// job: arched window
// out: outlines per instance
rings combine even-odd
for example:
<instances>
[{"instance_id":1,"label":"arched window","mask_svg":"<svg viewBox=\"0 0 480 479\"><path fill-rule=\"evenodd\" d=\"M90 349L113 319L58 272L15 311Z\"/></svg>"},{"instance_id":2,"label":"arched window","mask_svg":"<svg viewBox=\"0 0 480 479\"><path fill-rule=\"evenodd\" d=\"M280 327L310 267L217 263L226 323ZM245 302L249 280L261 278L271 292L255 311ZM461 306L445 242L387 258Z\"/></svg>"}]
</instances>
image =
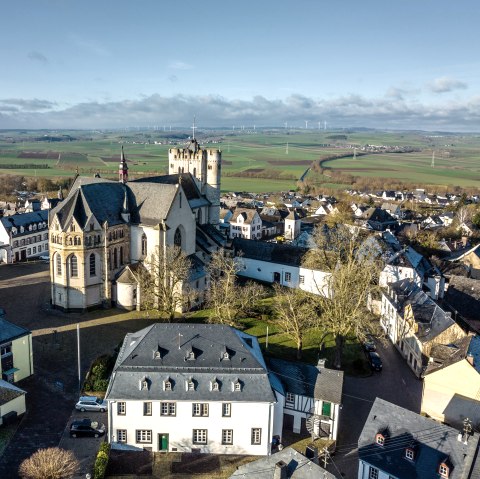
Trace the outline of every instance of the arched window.
<instances>
[{"instance_id":1,"label":"arched window","mask_svg":"<svg viewBox=\"0 0 480 479\"><path fill-rule=\"evenodd\" d=\"M113 251L113 268L117 270L118 264L117 249L115 248Z\"/></svg>"},{"instance_id":2,"label":"arched window","mask_svg":"<svg viewBox=\"0 0 480 479\"><path fill-rule=\"evenodd\" d=\"M89 257L89 270L90 276L95 276L96 274L96 262L95 255L93 252Z\"/></svg>"},{"instance_id":3,"label":"arched window","mask_svg":"<svg viewBox=\"0 0 480 479\"><path fill-rule=\"evenodd\" d=\"M144 257L147 253L147 238L145 234L142 235L141 253Z\"/></svg>"},{"instance_id":4,"label":"arched window","mask_svg":"<svg viewBox=\"0 0 480 479\"><path fill-rule=\"evenodd\" d=\"M177 228L174 235L174 245L180 247L182 246L182 235L180 229L181 228Z\"/></svg>"},{"instance_id":5,"label":"arched window","mask_svg":"<svg viewBox=\"0 0 480 479\"><path fill-rule=\"evenodd\" d=\"M120 265L123 265L124 263L123 247L120 247L119 254L119 261Z\"/></svg>"},{"instance_id":6,"label":"arched window","mask_svg":"<svg viewBox=\"0 0 480 479\"><path fill-rule=\"evenodd\" d=\"M77 257L74 255L73 254L70 258L70 276L73 277L78 277L78 264Z\"/></svg>"},{"instance_id":7,"label":"arched window","mask_svg":"<svg viewBox=\"0 0 480 479\"><path fill-rule=\"evenodd\" d=\"M197 171L195 167L193 170L193 176L196 177L197 175Z\"/></svg>"},{"instance_id":8,"label":"arched window","mask_svg":"<svg viewBox=\"0 0 480 479\"><path fill-rule=\"evenodd\" d=\"M59 254L57 254L56 257L56 272L58 276L61 276L62 274L62 269L61 258Z\"/></svg>"}]
</instances>

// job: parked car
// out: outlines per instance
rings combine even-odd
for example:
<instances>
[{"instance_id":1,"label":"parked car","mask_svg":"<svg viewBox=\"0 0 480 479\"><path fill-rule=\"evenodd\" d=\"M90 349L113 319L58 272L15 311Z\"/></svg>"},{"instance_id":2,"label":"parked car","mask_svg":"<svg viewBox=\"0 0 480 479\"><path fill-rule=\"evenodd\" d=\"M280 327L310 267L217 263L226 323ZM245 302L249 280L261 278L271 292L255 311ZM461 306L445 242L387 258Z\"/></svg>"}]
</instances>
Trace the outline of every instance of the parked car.
<instances>
[{"instance_id":1,"label":"parked car","mask_svg":"<svg viewBox=\"0 0 480 479\"><path fill-rule=\"evenodd\" d=\"M367 353L376 351L376 347L373 336L367 334L365 339L362 344L364 349Z\"/></svg>"},{"instance_id":2,"label":"parked car","mask_svg":"<svg viewBox=\"0 0 480 479\"><path fill-rule=\"evenodd\" d=\"M381 371L383 366L382 361L378 353L374 352L375 351L371 351L367 353L367 355L369 362L371 368L376 371Z\"/></svg>"},{"instance_id":3,"label":"parked car","mask_svg":"<svg viewBox=\"0 0 480 479\"><path fill-rule=\"evenodd\" d=\"M105 425L97 422L98 421L92 421L88 418L83 418L85 419L73 421L70 427L70 436L75 438L78 437L93 437L97 438L105 434Z\"/></svg>"},{"instance_id":4,"label":"parked car","mask_svg":"<svg viewBox=\"0 0 480 479\"><path fill-rule=\"evenodd\" d=\"M44 261L48 263L50 260L50 258L48 254L46 255L41 255L37 258L39 258L39 260Z\"/></svg>"},{"instance_id":5,"label":"parked car","mask_svg":"<svg viewBox=\"0 0 480 479\"><path fill-rule=\"evenodd\" d=\"M76 409L82 412L89 411L94 411L105 412L107 409L107 405L106 401L100 398L90 396L79 397L79 400L75 406Z\"/></svg>"}]
</instances>

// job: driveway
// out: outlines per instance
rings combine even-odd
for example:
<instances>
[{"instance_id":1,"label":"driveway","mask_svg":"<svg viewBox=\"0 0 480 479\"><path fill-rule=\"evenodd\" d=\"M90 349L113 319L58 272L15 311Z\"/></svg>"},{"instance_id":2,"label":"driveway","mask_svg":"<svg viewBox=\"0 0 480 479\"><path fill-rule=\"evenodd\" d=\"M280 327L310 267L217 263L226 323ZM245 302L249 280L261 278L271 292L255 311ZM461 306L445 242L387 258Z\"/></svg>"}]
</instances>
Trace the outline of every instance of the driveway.
<instances>
[{"instance_id":1,"label":"driveway","mask_svg":"<svg viewBox=\"0 0 480 479\"><path fill-rule=\"evenodd\" d=\"M81 314L66 314L51 309L49 305L50 291L48 264L37 262L0 266L0 306L6 310L6 319L18 325L31 330L33 334L33 351L34 375L19 382L18 386L27 391L27 411L22 420L14 437L0 458L0 478L18 478L18 468L21 462L40 448L58 446L79 395L78 384L76 327L80 323L81 349L81 369L83 378L91 362L101 354L111 353L122 340L127 332L136 331L152 323L149 319L135 319L135 313L121 313L115 310L104 310ZM80 450L77 458L84 464L84 453ZM87 444L79 439L79 443Z\"/></svg>"},{"instance_id":2,"label":"driveway","mask_svg":"<svg viewBox=\"0 0 480 479\"><path fill-rule=\"evenodd\" d=\"M357 477L358 465L357 443L363 427L375 399L379 397L410 410L420 413L422 390L422 382L416 378L400 354L390 342L386 341L376 341L377 350L383 360L383 371L373 373L370 377L358 378L346 376L344 381L343 398L343 404L340 416L340 423L337 449L328 468L333 473L339 476L353 479Z\"/></svg>"}]
</instances>

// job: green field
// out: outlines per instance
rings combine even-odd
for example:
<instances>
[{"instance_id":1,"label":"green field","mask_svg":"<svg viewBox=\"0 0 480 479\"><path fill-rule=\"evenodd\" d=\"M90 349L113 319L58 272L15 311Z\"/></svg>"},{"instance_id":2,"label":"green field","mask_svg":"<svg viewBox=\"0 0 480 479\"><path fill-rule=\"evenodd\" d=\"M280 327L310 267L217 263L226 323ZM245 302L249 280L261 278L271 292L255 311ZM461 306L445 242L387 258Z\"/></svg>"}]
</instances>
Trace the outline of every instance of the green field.
<instances>
[{"instance_id":1,"label":"green field","mask_svg":"<svg viewBox=\"0 0 480 479\"><path fill-rule=\"evenodd\" d=\"M349 186L332 182L328 170L338 171L357 177L386 178L422 185L429 184L480 187L480 135L429 135L419 132L344 131L303 130L289 131L278 129L243 132L220 131L203 132L198 141L206 148L221 148L223 164L222 191L235 191L265 192L294 189L298 180L313 163L333 156L352 155L348 157L321 162L325 169L323 177L318 172L310 171L305 177L318 180L325 187L336 188ZM185 139L178 138L181 132L173 134L154 132L89 132L81 131L55 132L56 136L69 135L73 141L44 141L43 132L25 131L0 131L0 174L14 174L32 177L39 176L58 177L73 176L78 168L79 173L89 175L98 172L105 177L115 178L122 144L129 162L130 177L165 174L167 170L168 148L184 145ZM420 151L405 153L377 153L353 158L353 147L360 154L362 146L367 145L409 146ZM435 151L435 168L431 167L432 151ZM171 144L154 144L154 141L167 141Z\"/></svg>"}]
</instances>

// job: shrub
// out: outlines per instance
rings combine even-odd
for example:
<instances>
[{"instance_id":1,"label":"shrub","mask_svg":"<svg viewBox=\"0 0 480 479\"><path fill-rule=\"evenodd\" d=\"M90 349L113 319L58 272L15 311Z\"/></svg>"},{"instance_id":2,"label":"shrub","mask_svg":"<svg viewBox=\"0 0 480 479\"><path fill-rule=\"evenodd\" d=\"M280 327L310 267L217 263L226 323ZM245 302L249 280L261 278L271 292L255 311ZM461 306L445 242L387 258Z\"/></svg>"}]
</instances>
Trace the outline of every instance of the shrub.
<instances>
[{"instance_id":1,"label":"shrub","mask_svg":"<svg viewBox=\"0 0 480 479\"><path fill-rule=\"evenodd\" d=\"M94 479L102 479L104 478L109 459L110 445L109 443L103 442L100 446L99 451L97 454L96 460L94 466Z\"/></svg>"},{"instance_id":2,"label":"shrub","mask_svg":"<svg viewBox=\"0 0 480 479\"><path fill-rule=\"evenodd\" d=\"M19 469L19 476L25 479L67 479L73 477L77 472L79 468L79 463L72 451L67 451L53 446L52 448L40 449L22 462Z\"/></svg>"}]
</instances>

